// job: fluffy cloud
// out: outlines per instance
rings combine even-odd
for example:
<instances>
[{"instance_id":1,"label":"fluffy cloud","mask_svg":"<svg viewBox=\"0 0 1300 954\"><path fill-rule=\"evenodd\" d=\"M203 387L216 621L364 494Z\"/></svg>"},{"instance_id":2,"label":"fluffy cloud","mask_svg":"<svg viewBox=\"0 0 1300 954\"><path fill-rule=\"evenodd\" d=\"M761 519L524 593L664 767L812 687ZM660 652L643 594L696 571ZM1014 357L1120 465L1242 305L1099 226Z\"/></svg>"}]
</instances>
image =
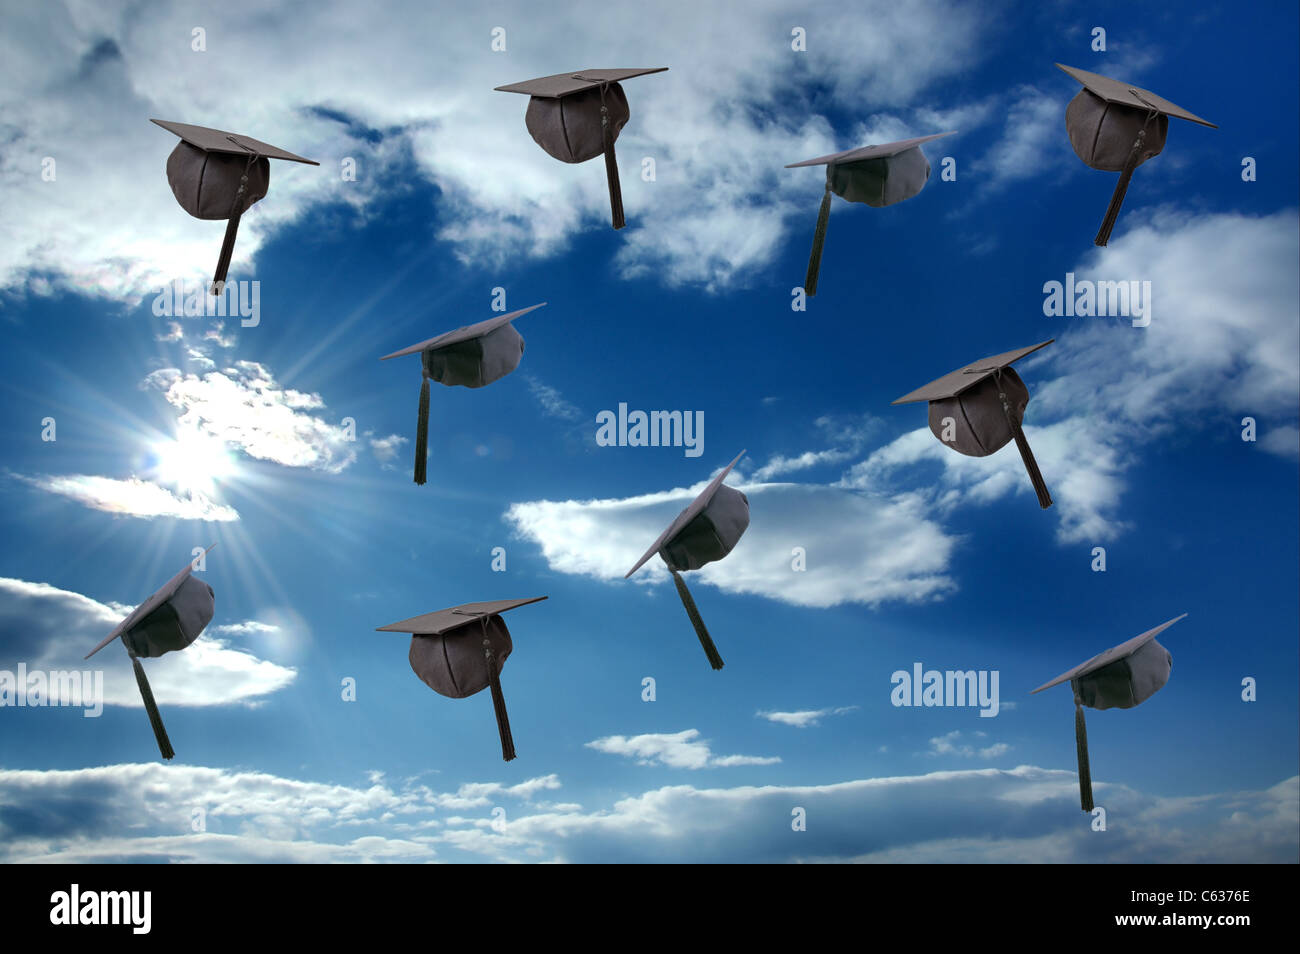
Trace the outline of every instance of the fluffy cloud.
<instances>
[{"instance_id":1,"label":"fluffy cloud","mask_svg":"<svg viewBox=\"0 0 1300 954\"><path fill-rule=\"evenodd\" d=\"M239 514L234 508L214 502L193 489L182 497L155 483L134 477L124 480L88 475L40 475L36 476L19 476L20 480L39 489L69 498L89 508L119 515L134 516L148 519L159 517L220 522L239 520Z\"/></svg>"},{"instance_id":2,"label":"fluffy cloud","mask_svg":"<svg viewBox=\"0 0 1300 954\"><path fill-rule=\"evenodd\" d=\"M560 786L553 775L507 787L488 782L461 787L471 794L441 793L413 781L394 786L373 775L361 786L296 780L263 773L190 766L149 764L48 771L0 770L0 861L403 862L441 860L612 862L788 862L792 861L1029 862L1294 862L1300 817L1300 779L1291 778L1266 790L1222 793L1179 799L1152 796L1120 786L1097 783L1098 800L1108 808L1109 833L1102 839L1079 824L1075 774L1026 766L844 781L810 786L770 785L703 789L681 784L646 791L598 808L535 802L533 796ZM507 822L495 823L486 810L498 798L514 798ZM806 809L807 831L791 831L791 809ZM192 832L193 810L202 809L206 832ZM449 815L460 798L473 815Z\"/></svg>"},{"instance_id":3,"label":"fluffy cloud","mask_svg":"<svg viewBox=\"0 0 1300 954\"><path fill-rule=\"evenodd\" d=\"M168 403L180 412L178 424L195 429L243 451L247 456L292 467L305 467L337 474L355 461L356 453L343 427L312 413L326 407L319 395L280 387L267 367L252 361L237 361L232 367L199 375L184 373L174 368L156 370L146 378L143 386L161 391Z\"/></svg>"},{"instance_id":4,"label":"fluffy cloud","mask_svg":"<svg viewBox=\"0 0 1300 954\"><path fill-rule=\"evenodd\" d=\"M695 770L706 768L777 764L781 761L779 757L761 757L737 755L720 756L714 755L707 741L699 738L700 734L695 728L675 733L652 733L628 737L617 735L602 738L586 743L588 747L600 752L633 758L641 765L656 765Z\"/></svg>"},{"instance_id":5,"label":"fluffy cloud","mask_svg":"<svg viewBox=\"0 0 1300 954\"><path fill-rule=\"evenodd\" d=\"M581 419L582 415L580 410L574 405L565 399L557 389L544 383L530 375L526 375L525 379L531 394L546 415L571 422Z\"/></svg>"},{"instance_id":6,"label":"fluffy cloud","mask_svg":"<svg viewBox=\"0 0 1300 954\"><path fill-rule=\"evenodd\" d=\"M369 437L369 444L375 457L385 469L392 469L403 445L409 442L408 438L395 434L391 434L381 438Z\"/></svg>"},{"instance_id":7,"label":"fluffy cloud","mask_svg":"<svg viewBox=\"0 0 1300 954\"><path fill-rule=\"evenodd\" d=\"M134 604L104 604L86 596L42 583L0 577L0 668L12 670L22 661L32 670L82 670L91 665L104 673L104 704L139 708L142 704L127 654L111 645L87 664L82 658L132 610ZM289 685L296 678L296 670L272 663L206 634L186 649L144 662L154 694L160 705L205 706L239 703L254 704Z\"/></svg>"},{"instance_id":8,"label":"fluffy cloud","mask_svg":"<svg viewBox=\"0 0 1300 954\"><path fill-rule=\"evenodd\" d=\"M237 636L273 634L280 632L280 626L253 620L230 624L225 624L209 627L208 632L213 635L230 635Z\"/></svg>"},{"instance_id":9,"label":"fluffy cloud","mask_svg":"<svg viewBox=\"0 0 1300 954\"><path fill-rule=\"evenodd\" d=\"M942 736L931 738L927 754L932 756L953 755L969 758L976 757L987 759L997 758L1009 752L1012 747L1005 743L994 743L983 746L974 745L961 741L962 733L957 729ZM985 733L976 733L981 737Z\"/></svg>"},{"instance_id":10,"label":"fluffy cloud","mask_svg":"<svg viewBox=\"0 0 1300 954\"><path fill-rule=\"evenodd\" d=\"M850 490L799 484L746 484L737 476L737 484L748 495L752 511L761 514L726 560L711 564L691 575L728 592L758 594L802 606L828 607L852 601L872 605L894 600L917 602L943 595L955 587L945 573L954 543L926 514L922 498L906 493L889 498ZM538 544L551 570L608 580L621 579L643 551L707 482L692 487L622 499L520 502L512 505L504 516L520 536ZM660 583L670 579L661 561L651 561L633 579L643 583ZM791 564L793 547L803 547L807 554L807 570L795 572ZM864 539L890 539L890 550L862 546Z\"/></svg>"},{"instance_id":11,"label":"fluffy cloud","mask_svg":"<svg viewBox=\"0 0 1300 954\"><path fill-rule=\"evenodd\" d=\"M819 725L822 718L833 715L843 715L858 710L858 706L826 708L815 710L803 710L790 712L774 711L758 711L755 716L771 722L801 728L807 728Z\"/></svg>"}]
</instances>

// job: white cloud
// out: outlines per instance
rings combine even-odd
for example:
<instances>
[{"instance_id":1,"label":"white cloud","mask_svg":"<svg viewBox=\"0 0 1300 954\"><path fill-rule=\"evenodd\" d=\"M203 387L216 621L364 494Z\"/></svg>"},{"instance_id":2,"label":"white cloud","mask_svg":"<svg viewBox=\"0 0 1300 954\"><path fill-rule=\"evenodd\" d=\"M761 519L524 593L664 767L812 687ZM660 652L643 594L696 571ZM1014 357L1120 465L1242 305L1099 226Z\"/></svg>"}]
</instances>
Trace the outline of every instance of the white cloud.
<instances>
[{"instance_id":1,"label":"white cloud","mask_svg":"<svg viewBox=\"0 0 1300 954\"><path fill-rule=\"evenodd\" d=\"M193 489L182 497L157 484L135 477L123 480L89 475L42 475L32 476L14 475L25 483L42 490L69 498L89 508L114 514L150 519L159 517L220 522L239 520L239 514L234 508L214 502Z\"/></svg>"},{"instance_id":2,"label":"white cloud","mask_svg":"<svg viewBox=\"0 0 1300 954\"><path fill-rule=\"evenodd\" d=\"M838 464L852 457L851 452L844 450L826 450L824 451L807 451L792 457L778 454L769 459L769 461L754 472L754 480L759 481L767 481L776 477L811 469L818 466Z\"/></svg>"},{"instance_id":3,"label":"white cloud","mask_svg":"<svg viewBox=\"0 0 1300 954\"><path fill-rule=\"evenodd\" d=\"M403 445L409 443L408 438L397 434L391 434L381 438L369 437L369 443L375 457L385 469L392 469Z\"/></svg>"},{"instance_id":4,"label":"white cloud","mask_svg":"<svg viewBox=\"0 0 1300 954\"><path fill-rule=\"evenodd\" d=\"M978 757L985 759L998 758L1011 750L1011 746L1005 743L996 743L986 746L978 747L960 741L962 734L958 729L941 736L931 738L927 754L932 756L953 755L968 758ZM986 737L986 733L976 731L975 736Z\"/></svg>"},{"instance_id":5,"label":"white cloud","mask_svg":"<svg viewBox=\"0 0 1300 954\"><path fill-rule=\"evenodd\" d=\"M582 418L581 411L574 405L565 399L557 389L544 383L530 375L525 375L525 380L534 399L547 415L568 421L576 421Z\"/></svg>"},{"instance_id":6,"label":"white cloud","mask_svg":"<svg viewBox=\"0 0 1300 954\"><path fill-rule=\"evenodd\" d=\"M279 625L267 623L255 620L250 620L237 623L211 626L206 631L213 635L229 635L233 636L262 635L278 633L282 629Z\"/></svg>"},{"instance_id":7,"label":"white cloud","mask_svg":"<svg viewBox=\"0 0 1300 954\"><path fill-rule=\"evenodd\" d=\"M1268 429L1263 434L1258 436L1257 440L1264 449L1279 456L1294 457L1300 457L1300 427L1283 425Z\"/></svg>"},{"instance_id":8,"label":"white cloud","mask_svg":"<svg viewBox=\"0 0 1300 954\"><path fill-rule=\"evenodd\" d=\"M781 761L779 757L761 757L737 755L718 756L713 754L708 742L699 738L700 734L695 728L675 733L652 733L627 737L619 735L605 737L588 742L586 746L601 752L632 758L642 765L661 765L673 768L696 770L707 768L776 764Z\"/></svg>"},{"instance_id":9,"label":"white cloud","mask_svg":"<svg viewBox=\"0 0 1300 954\"><path fill-rule=\"evenodd\" d=\"M1069 97L1068 84L1062 84L1059 92L1045 93L1032 86L1021 86L998 97L1003 106L999 111L1005 118L1001 136L985 154L971 164L971 175L977 179L983 192L992 193L1022 179L1043 174L1050 170L1067 171L1069 160L1074 159L1065 131L1064 114Z\"/></svg>"},{"instance_id":10,"label":"white cloud","mask_svg":"<svg viewBox=\"0 0 1300 954\"><path fill-rule=\"evenodd\" d=\"M104 703L110 705L141 707L140 696L128 657L116 644L105 649L88 664L82 658L128 614L135 604L104 604L84 595L41 583L0 577L0 667L11 670L21 661L33 670L85 670L88 666L104 672ZM296 678L296 670L272 663L205 634L186 649L144 662L155 697L160 705L207 706L237 703L255 704L287 686Z\"/></svg>"},{"instance_id":11,"label":"white cloud","mask_svg":"<svg viewBox=\"0 0 1300 954\"><path fill-rule=\"evenodd\" d=\"M255 362L238 360L232 367L198 376L171 367L150 373L143 385L161 391L168 403L181 412L177 423L201 431L239 449L251 457L293 467L305 467L337 474L355 461L356 453L343 427L308 412L324 410L325 404L319 395L280 387L267 367Z\"/></svg>"},{"instance_id":12,"label":"white cloud","mask_svg":"<svg viewBox=\"0 0 1300 954\"><path fill-rule=\"evenodd\" d=\"M808 710L802 710L789 712L775 711L758 711L755 716L776 723L801 728L807 728L819 725L822 718L833 715L842 715L858 710L859 706L848 706Z\"/></svg>"},{"instance_id":13,"label":"white cloud","mask_svg":"<svg viewBox=\"0 0 1300 954\"><path fill-rule=\"evenodd\" d=\"M692 574L692 579L710 583L727 592L758 594L796 605L824 607L853 602L874 605L888 601L920 602L946 594L955 586L945 573L954 543L925 513L921 497L905 493L890 497L822 486L790 483L748 485L733 471L756 516L738 545L723 561L715 562ZM520 502L512 505L504 516L520 536L537 544L552 571L619 581L640 556L644 548L704 486L704 480L697 486L621 499ZM665 582L670 577L660 561L651 561L632 579L644 584ZM792 569L792 549L803 546L807 555L806 571ZM863 546L862 540L890 539L890 549Z\"/></svg>"}]
</instances>

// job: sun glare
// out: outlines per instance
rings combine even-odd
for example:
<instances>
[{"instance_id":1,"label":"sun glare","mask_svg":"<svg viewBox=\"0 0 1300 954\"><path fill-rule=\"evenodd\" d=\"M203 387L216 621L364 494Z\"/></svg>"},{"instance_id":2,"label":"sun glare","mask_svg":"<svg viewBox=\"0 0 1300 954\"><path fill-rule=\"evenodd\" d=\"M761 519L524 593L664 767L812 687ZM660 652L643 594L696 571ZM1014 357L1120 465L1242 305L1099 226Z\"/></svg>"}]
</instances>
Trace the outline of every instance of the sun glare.
<instances>
[{"instance_id":1,"label":"sun glare","mask_svg":"<svg viewBox=\"0 0 1300 954\"><path fill-rule=\"evenodd\" d=\"M212 492L216 480L231 475L235 464L223 441L190 429L179 433L175 439L160 442L152 448L157 461L157 479L186 491Z\"/></svg>"}]
</instances>

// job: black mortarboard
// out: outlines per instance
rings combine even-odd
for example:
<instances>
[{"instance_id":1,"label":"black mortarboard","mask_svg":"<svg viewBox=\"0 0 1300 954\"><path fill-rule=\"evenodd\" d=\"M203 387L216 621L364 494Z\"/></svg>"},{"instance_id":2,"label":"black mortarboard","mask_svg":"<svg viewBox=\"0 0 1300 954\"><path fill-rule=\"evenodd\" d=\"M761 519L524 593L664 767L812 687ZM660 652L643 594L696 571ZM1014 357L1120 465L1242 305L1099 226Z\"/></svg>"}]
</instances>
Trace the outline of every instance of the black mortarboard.
<instances>
[{"instance_id":1,"label":"black mortarboard","mask_svg":"<svg viewBox=\"0 0 1300 954\"><path fill-rule=\"evenodd\" d=\"M181 138L168 159L167 172L169 183L179 204L194 217L207 220L229 220L211 290L215 296L222 292L234 246L240 218L249 207L267 194L269 183L269 157L314 165L319 163L249 137L201 126L151 119L154 123Z\"/></svg>"},{"instance_id":2,"label":"black mortarboard","mask_svg":"<svg viewBox=\"0 0 1300 954\"><path fill-rule=\"evenodd\" d=\"M384 356L383 360L421 352L423 376L418 414L414 481L421 485L426 482L429 399L429 378L448 386L483 387L507 375L517 367L524 350L524 340L510 322L546 304L542 303L451 331Z\"/></svg>"},{"instance_id":3,"label":"black mortarboard","mask_svg":"<svg viewBox=\"0 0 1300 954\"><path fill-rule=\"evenodd\" d=\"M155 658L168 652L183 650L195 641L214 616L214 592L208 584L192 577L192 561L131 613L103 640L86 655L87 660L120 636L130 658L139 690L162 756L169 760L175 756L144 671L138 657Z\"/></svg>"},{"instance_id":4,"label":"black mortarboard","mask_svg":"<svg viewBox=\"0 0 1300 954\"><path fill-rule=\"evenodd\" d=\"M1053 338L1038 344L992 356L958 369L894 401L893 405L929 401L929 426L937 438L960 453L976 457L990 456L1014 438L1043 509L1050 508L1052 501L1021 426L1029 398L1028 388L1010 365L1051 343Z\"/></svg>"},{"instance_id":5,"label":"black mortarboard","mask_svg":"<svg viewBox=\"0 0 1300 954\"><path fill-rule=\"evenodd\" d=\"M1083 705L1100 710L1111 708L1131 708L1143 702L1165 685L1171 672L1171 653L1154 638L1188 614L1184 613L1079 665L1032 691L1033 694L1068 681L1073 689L1076 708L1076 745L1082 810L1092 811L1093 802Z\"/></svg>"},{"instance_id":6,"label":"black mortarboard","mask_svg":"<svg viewBox=\"0 0 1300 954\"><path fill-rule=\"evenodd\" d=\"M1066 126L1074 152L1091 168L1121 173L1095 241L1096 246L1106 246L1135 167L1161 152L1165 144L1170 115L1213 128L1217 126L1147 90L1097 74L1057 63L1058 67L1084 86L1069 104L1066 111Z\"/></svg>"},{"instance_id":7,"label":"black mortarboard","mask_svg":"<svg viewBox=\"0 0 1300 954\"><path fill-rule=\"evenodd\" d=\"M505 762L515 758L515 750L499 676L513 647L510 635L501 614L521 606L547 599L543 597L468 603L379 627L377 631L411 633L412 638L408 657L413 671L434 691L451 698L466 698L490 686Z\"/></svg>"},{"instance_id":8,"label":"black mortarboard","mask_svg":"<svg viewBox=\"0 0 1300 954\"><path fill-rule=\"evenodd\" d=\"M628 103L619 81L669 69L668 68L588 69L573 73L563 73L499 87L495 90L526 94L530 96L525 118L527 127L535 141L551 156L567 163L580 163L604 154L614 229L621 229L625 223L614 143L630 115Z\"/></svg>"},{"instance_id":9,"label":"black mortarboard","mask_svg":"<svg viewBox=\"0 0 1300 954\"><path fill-rule=\"evenodd\" d=\"M721 669L724 664L706 628L680 571L694 570L726 556L734 548L749 524L748 498L742 492L723 484L723 480L746 452L742 450L672 522L624 577L629 578L657 552L670 571L679 595L713 669Z\"/></svg>"},{"instance_id":10,"label":"black mortarboard","mask_svg":"<svg viewBox=\"0 0 1300 954\"><path fill-rule=\"evenodd\" d=\"M916 195L923 188L930 174L930 164L919 147L928 141L953 134L946 132L889 143L858 148L790 164L784 168L826 165L826 186L819 213L804 288L808 297L816 294L820 264L830 210L832 192L852 202L864 203L873 207L882 207L894 204Z\"/></svg>"}]
</instances>

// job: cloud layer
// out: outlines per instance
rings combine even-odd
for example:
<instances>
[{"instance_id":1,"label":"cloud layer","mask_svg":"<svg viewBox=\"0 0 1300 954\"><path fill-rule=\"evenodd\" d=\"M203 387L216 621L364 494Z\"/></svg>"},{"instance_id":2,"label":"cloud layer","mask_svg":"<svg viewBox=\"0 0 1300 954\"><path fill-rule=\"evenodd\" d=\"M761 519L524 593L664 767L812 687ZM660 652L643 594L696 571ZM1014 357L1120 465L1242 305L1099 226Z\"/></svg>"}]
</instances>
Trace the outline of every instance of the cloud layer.
<instances>
[{"instance_id":1,"label":"cloud layer","mask_svg":"<svg viewBox=\"0 0 1300 954\"><path fill-rule=\"evenodd\" d=\"M1107 810L1107 832L1093 832L1080 818L1074 773L1023 766L1010 770L982 769L802 786L774 785L711 789L675 784L624 797L603 808L541 800L562 786L553 774L509 786L472 782L442 793L412 779L395 785L376 772L364 786L303 781L263 773L201 767L126 764L71 770L41 771L0 769L0 860L73 862L170 861L233 862L407 862L449 860L611 862L791 862L795 861L940 862L1295 862L1300 818L1300 779L1291 778L1268 789L1167 799L1104 783L1097 786L1098 803ZM807 830L792 830L794 810L802 808Z\"/></svg>"}]
</instances>

